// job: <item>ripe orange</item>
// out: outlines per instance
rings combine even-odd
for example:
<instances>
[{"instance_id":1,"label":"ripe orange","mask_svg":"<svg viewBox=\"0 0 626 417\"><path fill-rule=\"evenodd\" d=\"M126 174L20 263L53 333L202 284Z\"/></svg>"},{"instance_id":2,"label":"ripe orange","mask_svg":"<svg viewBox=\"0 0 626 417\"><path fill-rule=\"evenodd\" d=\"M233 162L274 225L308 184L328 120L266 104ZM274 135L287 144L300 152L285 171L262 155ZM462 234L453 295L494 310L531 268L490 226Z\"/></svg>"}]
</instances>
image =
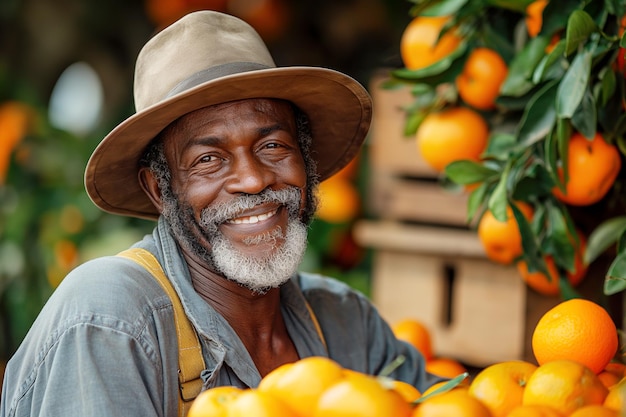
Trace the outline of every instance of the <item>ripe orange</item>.
<instances>
[{"instance_id":1,"label":"ripe orange","mask_svg":"<svg viewBox=\"0 0 626 417\"><path fill-rule=\"evenodd\" d=\"M194 399L188 412L187 417L229 417L229 409L234 400L243 392L243 390L232 386L220 386L203 391Z\"/></svg>"},{"instance_id":2,"label":"ripe orange","mask_svg":"<svg viewBox=\"0 0 626 417\"><path fill-rule=\"evenodd\" d=\"M0 104L0 185L4 183L9 166L11 156L16 146L28 132L33 122L34 113L31 108L25 104L15 101L8 101Z\"/></svg>"},{"instance_id":3,"label":"ripe orange","mask_svg":"<svg viewBox=\"0 0 626 417\"><path fill-rule=\"evenodd\" d=\"M553 360L538 367L528 380L523 394L522 405L546 405L554 408L567 416L577 409L589 404L603 404L608 392L595 373L585 366L572 360Z\"/></svg>"},{"instance_id":4,"label":"ripe orange","mask_svg":"<svg viewBox=\"0 0 626 417\"><path fill-rule=\"evenodd\" d=\"M626 402L626 378L624 378L614 386L610 387L607 395L603 404L606 407L617 411L621 411L625 410Z\"/></svg>"},{"instance_id":5,"label":"ripe orange","mask_svg":"<svg viewBox=\"0 0 626 417\"><path fill-rule=\"evenodd\" d=\"M621 380L620 376L619 376L612 372L605 370L604 370L599 373L598 372L598 377L601 381L605 387L610 388L615 385Z\"/></svg>"},{"instance_id":6,"label":"ripe orange","mask_svg":"<svg viewBox=\"0 0 626 417\"><path fill-rule=\"evenodd\" d=\"M341 177L332 177L320 183L319 192L320 203L316 213L317 217L329 223L341 223L348 222L356 218L360 210L360 197L358 191L352 182Z\"/></svg>"},{"instance_id":7,"label":"ripe orange","mask_svg":"<svg viewBox=\"0 0 626 417\"><path fill-rule=\"evenodd\" d=\"M277 368L265 376L259 384L257 389L280 398L292 409L300 415L308 415L316 404L321 393L334 383L344 378L343 368L336 362L328 358L315 356L301 359L296 362L283 365Z\"/></svg>"},{"instance_id":8,"label":"ripe orange","mask_svg":"<svg viewBox=\"0 0 626 417\"><path fill-rule=\"evenodd\" d=\"M572 299L560 303L545 313L540 319L535 327L532 337L532 349L538 363L542 365L555 360L565 359L579 362L587 367L596 374L602 371L617 352L618 346L618 335L615 323L605 309L591 301L583 299Z\"/></svg>"},{"instance_id":9,"label":"ripe orange","mask_svg":"<svg viewBox=\"0 0 626 417\"><path fill-rule=\"evenodd\" d=\"M522 404L522 398L526 382L532 374L538 367L531 363L523 361L506 361L491 365L483 369L474 377L469 386L469 394L482 401L490 410L494 417L506 417L511 410Z\"/></svg>"},{"instance_id":10,"label":"ripe orange","mask_svg":"<svg viewBox=\"0 0 626 417\"><path fill-rule=\"evenodd\" d=\"M246 389L236 396L228 408L228 417L274 417L278 416L283 417L300 417L294 411L283 402L281 398L276 397L266 392L260 391L256 389Z\"/></svg>"},{"instance_id":11,"label":"ripe orange","mask_svg":"<svg viewBox=\"0 0 626 417\"><path fill-rule=\"evenodd\" d=\"M503 264L510 264L523 253L522 240L517 221L514 216L511 207L507 207L507 219L504 223L495 218L491 211L485 211L478 224L477 231L479 239L485 251L487 257L492 261ZM532 219L535 210L528 204L520 201L514 202L528 220Z\"/></svg>"},{"instance_id":12,"label":"ripe orange","mask_svg":"<svg viewBox=\"0 0 626 417\"><path fill-rule=\"evenodd\" d=\"M459 45L462 38L452 30L447 32L440 38L440 33L449 18L445 16L418 16L413 19L404 30L400 43L400 50L402 59L404 64L407 69L415 70L429 66L451 54Z\"/></svg>"},{"instance_id":13,"label":"ripe orange","mask_svg":"<svg viewBox=\"0 0 626 417\"><path fill-rule=\"evenodd\" d=\"M411 413L411 405L396 391L388 388L379 380L375 377L355 372L349 372L344 379L335 383L322 393L316 405L308 411L311 417L347 417L351 416L368 417L385 417L389 416L400 417L409 417Z\"/></svg>"},{"instance_id":14,"label":"ripe orange","mask_svg":"<svg viewBox=\"0 0 626 417\"><path fill-rule=\"evenodd\" d=\"M605 407L601 405L587 405L573 412L569 417L618 417L618 411Z\"/></svg>"},{"instance_id":15,"label":"ripe orange","mask_svg":"<svg viewBox=\"0 0 626 417\"><path fill-rule=\"evenodd\" d=\"M542 15L544 9L548 3L548 0L536 0L528 5L526 9L526 15L525 22L529 36L534 37L538 35L541 29L543 20Z\"/></svg>"},{"instance_id":16,"label":"ripe orange","mask_svg":"<svg viewBox=\"0 0 626 417\"><path fill-rule=\"evenodd\" d=\"M227 0L227 12L243 19L253 27L265 41L272 41L277 39L282 36L288 27L291 17L290 2L283 0Z\"/></svg>"},{"instance_id":17,"label":"ripe orange","mask_svg":"<svg viewBox=\"0 0 626 417\"><path fill-rule=\"evenodd\" d=\"M564 193L557 187L553 187L553 194L560 200L567 204L578 206L586 206L597 202L604 197L612 186L621 168L621 156L616 146L608 144L599 132L590 141L580 134L576 132L570 139L568 146L568 163L567 167L568 177ZM559 174L563 180L562 169Z\"/></svg>"},{"instance_id":18,"label":"ripe orange","mask_svg":"<svg viewBox=\"0 0 626 417\"><path fill-rule=\"evenodd\" d=\"M440 357L436 357L431 359L427 361L425 367L426 371L432 374L443 377L449 378L453 378L468 371L465 366L455 359L451 358Z\"/></svg>"},{"instance_id":19,"label":"ripe orange","mask_svg":"<svg viewBox=\"0 0 626 417\"><path fill-rule=\"evenodd\" d=\"M416 406L411 417L492 417L488 408L479 400L470 395L467 389L454 389L449 391L433 396L425 400Z\"/></svg>"},{"instance_id":20,"label":"ripe orange","mask_svg":"<svg viewBox=\"0 0 626 417\"><path fill-rule=\"evenodd\" d=\"M475 111L466 107L451 107L441 111L429 113L421 123L416 133L416 138L418 149L425 162L437 171L442 172L447 164L457 160L470 160L477 161L487 146L489 131L488 125L481 115Z\"/></svg>"},{"instance_id":21,"label":"ripe orange","mask_svg":"<svg viewBox=\"0 0 626 417\"><path fill-rule=\"evenodd\" d=\"M530 288L544 295L556 295L560 293L559 272L557 267L552 257L548 256L545 259L550 278L539 271L529 272L525 261L518 262L517 268L522 278ZM575 259L574 271L566 271L565 273L570 284L575 288L583 280L587 272L588 266L584 262L583 258L586 247L586 238L582 233L578 232L579 243L575 248Z\"/></svg>"},{"instance_id":22,"label":"ripe orange","mask_svg":"<svg viewBox=\"0 0 626 417\"><path fill-rule=\"evenodd\" d=\"M462 72L455 80L459 95L464 102L473 107L482 110L489 110L495 108L495 100L499 96L500 88L508 73L508 68L506 63L498 53L488 48L480 47L475 49L471 52L464 65Z\"/></svg>"},{"instance_id":23,"label":"ripe orange","mask_svg":"<svg viewBox=\"0 0 626 417\"><path fill-rule=\"evenodd\" d=\"M421 393L417 388L410 384L406 382L398 380L391 380L390 384L392 389L397 392L403 397L406 402L411 403L421 397Z\"/></svg>"},{"instance_id":24,"label":"ripe orange","mask_svg":"<svg viewBox=\"0 0 626 417\"><path fill-rule=\"evenodd\" d=\"M512 410L506 417L565 417L563 414L551 407L546 405L520 405Z\"/></svg>"},{"instance_id":25,"label":"ripe orange","mask_svg":"<svg viewBox=\"0 0 626 417\"><path fill-rule=\"evenodd\" d=\"M433 350L430 332L424 323L416 319L410 318L406 318L394 323L392 326L392 330L396 338L407 342L419 350L423 357L427 361L433 358Z\"/></svg>"}]
</instances>

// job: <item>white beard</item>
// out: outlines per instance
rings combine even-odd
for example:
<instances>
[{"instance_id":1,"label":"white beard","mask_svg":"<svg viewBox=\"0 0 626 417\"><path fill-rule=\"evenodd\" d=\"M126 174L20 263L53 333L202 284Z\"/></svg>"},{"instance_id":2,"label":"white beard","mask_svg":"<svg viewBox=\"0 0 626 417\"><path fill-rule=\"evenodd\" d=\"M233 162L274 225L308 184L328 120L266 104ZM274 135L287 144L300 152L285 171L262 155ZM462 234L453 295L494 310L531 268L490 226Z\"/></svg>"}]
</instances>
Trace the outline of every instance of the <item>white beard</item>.
<instances>
[{"instance_id":1,"label":"white beard","mask_svg":"<svg viewBox=\"0 0 626 417\"><path fill-rule=\"evenodd\" d=\"M289 221L285 237L279 227L274 233L263 234L244 242L249 246L272 243L272 250L266 254L260 252L258 256L245 254L236 250L231 243L219 231L211 240L212 248L211 255L214 264L221 273L228 279L248 288L254 292L262 294L285 283L297 270L307 247L307 227L301 222L293 219ZM278 246L278 240L284 238L282 245Z\"/></svg>"}]
</instances>

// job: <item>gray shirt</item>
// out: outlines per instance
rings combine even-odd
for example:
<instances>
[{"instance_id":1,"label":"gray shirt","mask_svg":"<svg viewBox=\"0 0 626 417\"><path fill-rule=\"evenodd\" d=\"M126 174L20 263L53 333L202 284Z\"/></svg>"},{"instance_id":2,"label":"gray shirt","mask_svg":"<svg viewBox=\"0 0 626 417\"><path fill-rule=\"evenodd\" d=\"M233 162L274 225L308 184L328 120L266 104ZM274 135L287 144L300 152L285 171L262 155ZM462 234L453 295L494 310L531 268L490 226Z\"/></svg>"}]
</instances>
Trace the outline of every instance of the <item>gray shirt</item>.
<instances>
[{"instance_id":1,"label":"gray shirt","mask_svg":"<svg viewBox=\"0 0 626 417\"><path fill-rule=\"evenodd\" d=\"M155 279L140 266L124 258L112 256L89 261L72 271L50 297L21 345L7 365L0 404L0 417L25 416L69 417L74 416L177 416L178 396L178 353L172 303ZM424 358L411 346L395 339L389 327L366 297L337 280L316 275L300 273L281 287L282 311L287 328L301 358L316 355L330 357L344 367L375 375L399 355L404 355L407 361L390 376L413 384L422 392L437 380L424 372ZM187 267L165 221L160 219L153 233L134 245L147 249L156 256L180 297L185 310L200 337L206 369L203 373L204 388L225 385L256 387L261 378L244 345L225 319L220 315L195 292ZM322 329L326 345L320 338L304 301L309 303Z\"/></svg>"}]
</instances>

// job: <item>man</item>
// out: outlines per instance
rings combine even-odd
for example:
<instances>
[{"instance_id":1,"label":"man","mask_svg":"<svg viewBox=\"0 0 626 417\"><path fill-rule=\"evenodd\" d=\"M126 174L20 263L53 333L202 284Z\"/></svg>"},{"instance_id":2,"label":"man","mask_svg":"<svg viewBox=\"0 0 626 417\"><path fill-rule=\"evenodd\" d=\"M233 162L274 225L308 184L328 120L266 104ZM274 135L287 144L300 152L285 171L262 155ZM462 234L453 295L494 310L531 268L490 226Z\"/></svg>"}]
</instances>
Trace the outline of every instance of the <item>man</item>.
<instances>
[{"instance_id":1,"label":"man","mask_svg":"<svg viewBox=\"0 0 626 417\"><path fill-rule=\"evenodd\" d=\"M277 68L259 36L247 24L231 16L205 10L188 15L151 39L138 55L135 78L136 113L114 129L95 150L86 168L86 188L94 203L107 212L158 220L153 233L134 245L152 254L173 286L200 343L203 363L199 376L204 389L221 385L255 387L263 376L281 364L316 355L330 357L345 367L374 375L401 354L407 359L392 375L423 390L435 381L424 372L424 358L414 349L395 339L386 323L367 299L334 279L295 272L306 247L306 232L316 208L315 192L318 182L338 171L354 157L368 132L372 105L365 88L349 77L328 69L300 67ZM178 375L186 364L180 363L174 303L148 270L128 257L114 256L89 261L68 275L50 299L6 369L0 416L176 416L180 399Z\"/></svg>"}]
</instances>

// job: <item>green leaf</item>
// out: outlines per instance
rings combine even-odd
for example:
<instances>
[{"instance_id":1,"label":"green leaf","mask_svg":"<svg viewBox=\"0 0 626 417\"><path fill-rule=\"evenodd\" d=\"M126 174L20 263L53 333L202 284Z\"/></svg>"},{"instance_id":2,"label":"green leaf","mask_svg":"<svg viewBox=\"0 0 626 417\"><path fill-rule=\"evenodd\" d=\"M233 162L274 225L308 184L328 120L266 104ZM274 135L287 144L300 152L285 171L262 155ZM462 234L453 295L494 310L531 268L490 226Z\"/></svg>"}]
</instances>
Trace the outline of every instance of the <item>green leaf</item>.
<instances>
[{"instance_id":1,"label":"green leaf","mask_svg":"<svg viewBox=\"0 0 626 417\"><path fill-rule=\"evenodd\" d=\"M445 167L445 175L457 184L472 184L485 181L492 177L496 176L499 172L472 161L468 160L458 160L452 162Z\"/></svg>"},{"instance_id":2,"label":"green leaf","mask_svg":"<svg viewBox=\"0 0 626 417\"><path fill-rule=\"evenodd\" d=\"M420 82L432 85L436 85L445 82L453 82L457 75L461 73L465 60L465 55L467 48L467 42L461 42L461 44L450 54L438 61L426 67L418 69L414 69L402 68L391 71L392 76L401 80L416 82Z\"/></svg>"},{"instance_id":3,"label":"green leaf","mask_svg":"<svg viewBox=\"0 0 626 417\"><path fill-rule=\"evenodd\" d=\"M451 16L456 14L469 0L442 0L437 2L436 2L422 12L422 15L427 16Z\"/></svg>"},{"instance_id":4,"label":"green leaf","mask_svg":"<svg viewBox=\"0 0 626 417\"><path fill-rule=\"evenodd\" d=\"M534 84L538 84L546 79L548 74L550 73L549 71L555 67L555 64L562 60L564 55L565 49L565 40L561 39L554 47L547 56L543 57L535 69L532 76L532 80ZM563 70L559 67L558 70L560 74Z\"/></svg>"},{"instance_id":5,"label":"green leaf","mask_svg":"<svg viewBox=\"0 0 626 417\"><path fill-rule=\"evenodd\" d=\"M412 137L416 134L417 130L424 119L427 113L420 111L415 111L407 114L405 121L404 131L403 132L405 137Z\"/></svg>"},{"instance_id":6,"label":"green leaf","mask_svg":"<svg viewBox=\"0 0 626 417\"><path fill-rule=\"evenodd\" d=\"M523 213L514 202L510 202L510 206L517 222L521 237L522 238L523 256L526 260L529 271L540 271L547 275L547 268L545 264L544 258L540 255L540 251L538 246L536 236L528 220ZM534 216L537 217L537 212Z\"/></svg>"},{"instance_id":7,"label":"green leaf","mask_svg":"<svg viewBox=\"0 0 626 417\"><path fill-rule=\"evenodd\" d=\"M590 138L594 137L596 133L597 123L596 101L595 101L594 97L588 89L582 99L571 120L572 126L584 136Z\"/></svg>"},{"instance_id":8,"label":"green leaf","mask_svg":"<svg viewBox=\"0 0 626 417\"><path fill-rule=\"evenodd\" d=\"M475 189L471 192L468 199L467 208L467 213L466 220L468 224L471 223L479 209L483 206L485 200L488 193L489 187L488 183L482 183Z\"/></svg>"},{"instance_id":9,"label":"green leaf","mask_svg":"<svg viewBox=\"0 0 626 417\"><path fill-rule=\"evenodd\" d=\"M583 256L583 261L587 264L589 264L595 260L611 246L615 244L626 230L626 216L621 216L606 220L599 224L588 236L586 249Z\"/></svg>"},{"instance_id":10,"label":"green leaf","mask_svg":"<svg viewBox=\"0 0 626 417\"><path fill-rule=\"evenodd\" d=\"M617 81L616 76L614 71L609 68L605 68L602 72L600 76L601 84L601 93L599 98L600 106L605 107L608 103L610 98L615 94L617 87Z\"/></svg>"},{"instance_id":11,"label":"green leaf","mask_svg":"<svg viewBox=\"0 0 626 417\"><path fill-rule=\"evenodd\" d=\"M517 134L520 147L527 147L545 137L553 127L556 117L554 102L557 92L558 84L558 80L554 80L547 83L530 99L522 116Z\"/></svg>"},{"instance_id":12,"label":"green leaf","mask_svg":"<svg viewBox=\"0 0 626 417\"><path fill-rule=\"evenodd\" d=\"M556 101L557 116L560 118L571 118L579 105L587 89L591 70L591 60L592 56L591 52L582 52L575 56L571 66L566 72L558 87Z\"/></svg>"},{"instance_id":13,"label":"green leaf","mask_svg":"<svg viewBox=\"0 0 626 417\"><path fill-rule=\"evenodd\" d=\"M508 195L507 191L508 178L514 161L509 160L502 173L499 181L488 201L488 208L497 220L505 222L507 218Z\"/></svg>"},{"instance_id":14,"label":"green leaf","mask_svg":"<svg viewBox=\"0 0 626 417\"><path fill-rule=\"evenodd\" d=\"M620 292L626 289L626 253L622 252L617 255L610 266L604 283L604 293L607 295L612 295Z\"/></svg>"},{"instance_id":15,"label":"green leaf","mask_svg":"<svg viewBox=\"0 0 626 417\"><path fill-rule=\"evenodd\" d=\"M549 42L548 37L538 36L531 39L515 57L510 64L507 76L501 87L501 95L506 96L512 96L516 97L526 94L534 85L530 82L533 73L537 65L545 55L545 49Z\"/></svg>"},{"instance_id":16,"label":"green leaf","mask_svg":"<svg viewBox=\"0 0 626 417\"><path fill-rule=\"evenodd\" d=\"M569 236L575 236L576 232L568 230L568 226L563 213L558 207L548 203L547 207L547 215L546 234L544 250L547 253L552 254L556 264L570 271L575 271L575 249Z\"/></svg>"},{"instance_id":17,"label":"green leaf","mask_svg":"<svg viewBox=\"0 0 626 417\"><path fill-rule=\"evenodd\" d=\"M582 10L574 10L569 17L566 30L566 54L569 55L578 49L579 45L586 41L590 34L599 30L597 26L589 14Z\"/></svg>"},{"instance_id":18,"label":"green leaf","mask_svg":"<svg viewBox=\"0 0 626 417\"><path fill-rule=\"evenodd\" d=\"M412 403L414 404L418 404L433 396L441 394L450 390L454 388L460 384L464 380L469 376L469 372L465 372L450 380L430 393L419 398Z\"/></svg>"}]
</instances>

